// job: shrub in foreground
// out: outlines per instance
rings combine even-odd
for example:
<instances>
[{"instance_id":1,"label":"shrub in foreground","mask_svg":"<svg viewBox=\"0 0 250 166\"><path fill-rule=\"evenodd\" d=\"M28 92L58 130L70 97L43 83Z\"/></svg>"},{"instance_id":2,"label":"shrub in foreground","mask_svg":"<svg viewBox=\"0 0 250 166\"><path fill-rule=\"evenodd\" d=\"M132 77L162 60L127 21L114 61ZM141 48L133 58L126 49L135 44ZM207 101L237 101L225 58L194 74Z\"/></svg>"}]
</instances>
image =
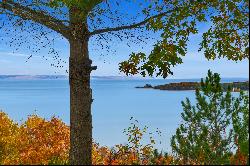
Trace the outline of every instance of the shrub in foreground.
<instances>
[{"instance_id":1,"label":"shrub in foreground","mask_svg":"<svg viewBox=\"0 0 250 166\"><path fill-rule=\"evenodd\" d=\"M223 88L220 83L220 78L219 74L209 71L208 76L205 81L201 80L201 88L196 90L196 105L192 106L190 101L187 97L186 102L182 102L184 112L181 114L183 122L178 128L175 135L171 138L171 145L176 158L179 162L179 164L210 164L214 165L219 164L249 164L249 152L248 148L249 144L249 97L241 91L238 97L233 97L230 87L227 92L223 94Z\"/></svg>"},{"instance_id":2,"label":"shrub in foreground","mask_svg":"<svg viewBox=\"0 0 250 166\"><path fill-rule=\"evenodd\" d=\"M10 120L6 114L0 111L0 145L1 143L0 152L0 164L47 164L51 161L56 160L64 163L68 160L69 140L69 127L60 120L54 117L48 121L39 117L35 115L29 116L27 120L21 125L19 125Z\"/></svg>"},{"instance_id":3,"label":"shrub in foreground","mask_svg":"<svg viewBox=\"0 0 250 166\"><path fill-rule=\"evenodd\" d=\"M0 165L9 164L7 165L33 164L31 165L38 164L50 165L59 164L61 165L68 164L70 138L69 127L59 119L54 117L49 120L46 120L36 115L29 116L27 120L23 124L19 125L11 120L4 112L0 112ZM147 127L140 128L137 120L133 120L130 127L124 131L128 137L128 143L123 145L117 145L112 148L101 146L97 143L93 142L93 150L92 154L93 160L93 165L126 165L139 164L143 165L152 164L170 164L172 161L172 157L166 155L160 154L152 148L156 141L150 135L150 142L145 145L141 143L147 132Z\"/></svg>"}]
</instances>

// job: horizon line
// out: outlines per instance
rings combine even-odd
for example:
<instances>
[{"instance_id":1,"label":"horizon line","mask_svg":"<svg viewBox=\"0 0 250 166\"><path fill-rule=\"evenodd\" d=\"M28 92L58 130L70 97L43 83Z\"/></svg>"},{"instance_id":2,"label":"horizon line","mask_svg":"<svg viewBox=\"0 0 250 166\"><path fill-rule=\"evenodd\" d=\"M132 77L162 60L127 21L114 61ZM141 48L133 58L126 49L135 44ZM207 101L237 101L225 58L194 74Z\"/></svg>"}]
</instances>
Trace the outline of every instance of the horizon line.
<instances>
[{"instance_id":1,"label":"horizon line","mask_svg":"<svg viewBox=\"0 0 250 166\"><path fill-rule=\"evenodd\" d=\"M0 74L0 76L8 76L12 77L25 76L33 77L40 76L57 77L59 76L62 77L62 76L64 77L68 77L68 75L58 74L59 75L53 74L55 75L41 74L36 75L16 74ZM129 76L123 75L125 76L110 75L106 76L108 75L100 76L102 75L93 75L90 77L108 77L106 78L111 77L129 78L148 79L164 79L164 78L156 77L150 77L134 76ZM249 77L220 77L223 79L248 79L249 81ZM200 79L204 77L193 77L191 78L165 78L166 79Z\"/></svg>"}]
</instances>

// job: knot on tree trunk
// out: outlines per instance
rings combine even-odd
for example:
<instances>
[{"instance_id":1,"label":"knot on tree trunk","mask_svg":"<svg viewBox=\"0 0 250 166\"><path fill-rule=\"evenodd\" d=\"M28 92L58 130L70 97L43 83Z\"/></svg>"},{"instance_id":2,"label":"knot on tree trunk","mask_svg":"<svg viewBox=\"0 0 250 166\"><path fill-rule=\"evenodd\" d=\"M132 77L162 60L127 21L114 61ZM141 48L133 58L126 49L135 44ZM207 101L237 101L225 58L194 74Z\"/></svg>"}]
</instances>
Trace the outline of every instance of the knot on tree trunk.
<instances>
[{"instance_id":1,"label":"knot on tree trunk","mask_svg":"<svg viewBox=\"0 0 250 166\"><path fill-rule=\"evenodd\" d=\"M80 59L70 58L69 61L69 78L72 82L72 80L77 81L84 81L88 82L90 77L90 74L92 70L96 70L98 68L95 66L91 66L92 62L93 61L87 58Z\"/></svg>"}]
</instances>

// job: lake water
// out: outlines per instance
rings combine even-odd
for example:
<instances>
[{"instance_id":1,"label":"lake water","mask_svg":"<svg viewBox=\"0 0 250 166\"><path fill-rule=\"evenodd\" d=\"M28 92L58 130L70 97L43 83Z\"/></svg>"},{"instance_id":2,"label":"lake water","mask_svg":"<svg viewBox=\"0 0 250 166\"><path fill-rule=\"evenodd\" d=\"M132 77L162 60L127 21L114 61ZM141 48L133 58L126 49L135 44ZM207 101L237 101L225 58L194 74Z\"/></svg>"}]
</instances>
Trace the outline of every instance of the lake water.
<instances>
[{"instance_id":1,"label":"lake water","mask_svg":"<svg viewBox=\"0 0 250 166\"><path fill-rule=\"evenodd\" d=\"M102 145L112 146L116 144L125 143L127 139L126 135L125 135L122 130L130 126L130 117L133 117L137 119L142 127L145 125L149 127L149 132L154 132L158 129L162 132L162 136L155 135L156 141L158 141L156 146L159 150L170 151L170 137L174 134L177 127L181 122L180 112L182 112L181 101L188 97L194 102L195 96L194 91L164 91L149 89L136 89L135 86L143 86L147 83L154 85L164 84L169 82L192 81L199 81L197 80L98 80L91 80L94 101L92 106L93 124L93 134L94 140ZM7 113L13 119L18 122L25 120L28 115L35 113L42 117L48 119L53 116L61 118L65 123L69 124L69 85L67 80L0 80L0 109ZM229 82L233 80L224 80L224 82ZM241 81L235 79L232 81Z\"/></svg>"}]
</instances>

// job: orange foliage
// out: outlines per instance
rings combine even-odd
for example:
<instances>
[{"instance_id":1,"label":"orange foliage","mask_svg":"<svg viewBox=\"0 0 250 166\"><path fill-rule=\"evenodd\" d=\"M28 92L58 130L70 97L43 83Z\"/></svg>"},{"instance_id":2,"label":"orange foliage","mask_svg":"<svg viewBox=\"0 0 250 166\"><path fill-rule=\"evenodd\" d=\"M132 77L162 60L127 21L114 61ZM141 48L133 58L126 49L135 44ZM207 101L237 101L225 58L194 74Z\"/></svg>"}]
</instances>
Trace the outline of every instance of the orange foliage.
<instances>
[{"instance_id":1,"label":"orange foliage","mask_svg":"<svg viewBox=\"0 0 250 166\"><path fill-rule=\"evenodd\" d=\"M248 165L249 156L244 155L244 154L239 151L234 155L232 155L230 159L230 163L233 165Z\"/></svg>"},{"instance_id":2,"label":"orange foliage","mask_svg":"<svg viewBox=\"0 0 250 166\"><path fill-rule=\"evenodd\" d=\"M29 117L27 121L24 124L20 126L20 133L21 137L17 140L19 143L19 154L20 154L19 158L22 164L47 164L51 160L61 159L59 161L67 161L68 157L69 145L70 141L69 134L69 127L65 125L62 121L54 117L49 121L47 121L37 116L34 115Z\"/></svg>"},{"instance_id":3,"label":"orange foliage","mask_svg":"<svg viewBox=\"0 0 250 166\"><path fill-rule=\"evenodd\" d=\"M68 160L69 142L70 144L69 135L69 127L65 125L62 121L58 119L53 117L49 122L35 115L30 116L25 123L19 126L11 121L7 116L7 115L1 112L0 115L0 122L1 149L3 149L7 155L1 155L1 164L47 164L51 161L56 160L60 160L61 162L65 162Z\"/></svg>"},{"instance_id":4,"label":"orange foliage","mask_svg":"<svg viewBox=\"0 0 250 166\"><path fill-rule=\"evenodd\" d=\"M0 165L9 164L13 165L28 164L68 164L70 139L70 134L69 127L59 119L53 117L52 119L48 120L43 119L35 115L29 116L27 120L23 124L19 125L8 118L6 114L0 111ZM182 160L176 160L171 156L159 154L154 154L153 146L154 140L150 136L150 144L143 146L140 142L145 133L147 128L140 129L135 123L132 123L133 126L125 130L129 138L128 140L128 144L123 145L121 144L117 145L113 148L103 147L96 143L93 143L92 159L93 165L160 165L183 164ZM246 164L248 157L239 152L231 157L231 164Z\"/></svg>"},{"instance_id":5,"label":"orange foliage","mask_svg":"<svg viewBox=\"0 0 250 166\"><path fill-rule=\"evenodd\" d=\"M16 141L16 140L18 137L18 125L8 118L8 117L5 113L1 112L0 113L0 165L3 164L7 164L16 159L18 154L17 148L16 148L18 144Z\"/></svg>"}]
</instances>

